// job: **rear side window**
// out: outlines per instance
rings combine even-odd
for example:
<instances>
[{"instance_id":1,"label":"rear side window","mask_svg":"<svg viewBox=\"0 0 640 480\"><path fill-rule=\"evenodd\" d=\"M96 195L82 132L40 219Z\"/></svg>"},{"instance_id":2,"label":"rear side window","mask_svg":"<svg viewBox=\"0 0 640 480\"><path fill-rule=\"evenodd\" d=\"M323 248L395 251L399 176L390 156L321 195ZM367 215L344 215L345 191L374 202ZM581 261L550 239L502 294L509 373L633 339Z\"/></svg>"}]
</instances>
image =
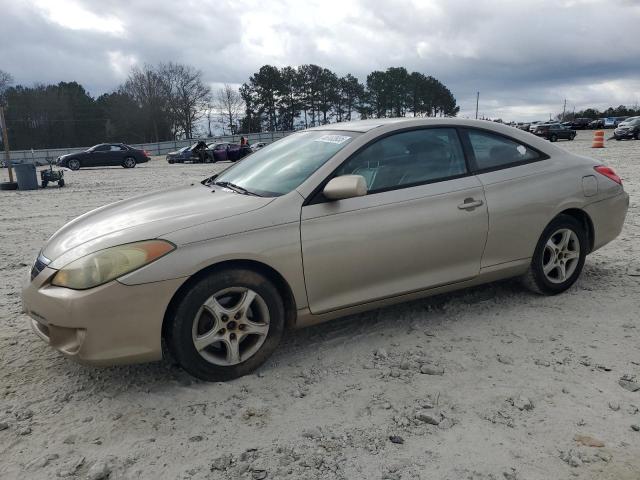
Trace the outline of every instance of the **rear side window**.
<instances>
[{"instance_id":1,"label":"rear side window","mask_svg":"<svg viewBox=\"0 0 640 480\"><path fill-rule=\"evenodd\" d=\"M543 158L538 152L512 139L479 130L466 130L475 159L477 169L483 171L483 170L496 169L539 160Z\"/></svg>"}]
</instances>

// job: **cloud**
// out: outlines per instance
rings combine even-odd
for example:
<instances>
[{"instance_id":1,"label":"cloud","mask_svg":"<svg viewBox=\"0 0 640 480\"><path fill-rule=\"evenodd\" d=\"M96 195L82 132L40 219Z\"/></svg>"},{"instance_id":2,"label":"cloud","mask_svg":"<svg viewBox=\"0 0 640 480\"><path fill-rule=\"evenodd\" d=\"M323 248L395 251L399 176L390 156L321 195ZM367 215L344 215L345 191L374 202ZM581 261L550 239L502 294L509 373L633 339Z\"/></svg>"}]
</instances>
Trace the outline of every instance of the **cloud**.
<instances>
[{"instance_id":1,"label":"cloud","mask_svg":"<svg viewBox=\"0 0 640 480\"><path fill-rule=\"evenodd\" d=\"M622 103L640 103L640 44L635 33L640 20L640 1L622 0L614 5L605 0L538 0L534 2L508 2L497 0L300 0L230 0L173 2L168 0L103 0L99 3L88 0L0 0L3 24L0 34L0 68L11 72L19 83L79 81L94 95L114 89L122 81L131 65L175 61L200 67L208 84L241 84L264 63L281 66L316 63L342 74L351 73L364 80L370 71L399 65L437 77L454 92L464 116L474 116L476 91L480 91L480 113L507 119L536 119L561 110L564 99L578 109L593 105L601 108Z\"/></svg>"}]
</instances>

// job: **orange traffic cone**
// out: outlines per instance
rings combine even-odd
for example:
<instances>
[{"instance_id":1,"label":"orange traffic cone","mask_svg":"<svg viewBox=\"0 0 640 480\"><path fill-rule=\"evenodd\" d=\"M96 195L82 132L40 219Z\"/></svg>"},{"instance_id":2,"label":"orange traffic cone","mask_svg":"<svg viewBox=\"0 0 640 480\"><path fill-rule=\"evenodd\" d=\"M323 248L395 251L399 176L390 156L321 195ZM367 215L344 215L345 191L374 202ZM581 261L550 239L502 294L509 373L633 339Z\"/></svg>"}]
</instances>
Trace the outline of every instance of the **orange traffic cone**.
<instances>
[{"instance_id":1,"label":"orange traffic cone","mask_svg":"<svg viewBox=\"0 0 640 480\"><path fill-rule=\"evenodd\" d=\"M594 132L594 137L593 139L592 148L604 148L604 131L600 130L598 130Z\"/></svg>"}]
</instances>

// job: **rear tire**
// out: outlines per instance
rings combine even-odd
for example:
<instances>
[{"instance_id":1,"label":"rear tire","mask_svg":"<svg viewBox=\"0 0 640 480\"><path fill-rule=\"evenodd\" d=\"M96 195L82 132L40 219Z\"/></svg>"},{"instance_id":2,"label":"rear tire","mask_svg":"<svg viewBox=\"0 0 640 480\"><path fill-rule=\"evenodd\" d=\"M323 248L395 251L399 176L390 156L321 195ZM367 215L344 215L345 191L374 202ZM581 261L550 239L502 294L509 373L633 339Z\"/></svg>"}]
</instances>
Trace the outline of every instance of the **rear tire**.
<instances>
[{"instance_id":1,"label":"rear tire","mask_svg":"<svg viewBox=\"0 0 640 480\"><path fill-rule=\"evenodd\" d=\"M557 136L554 134L550 136L549 141L552 142L556 142L557 140Z\"/></svg>"},{"instance_id":2,"label":"rear tire","mask_svg":"<svg viewBox=\"0 0 640 480\"><path fill-rule=\"evenodd\" d=\"M134 168L136 165L136 159L132 157L128 157L124 159L123 163L123 167L126 168Z\"/></svg>"},{"instance_id":3,"label":"rear tire","mask_svg":"<svg viewBox=\"0 0 640 480\"><path fill-rule=\"evenodd\" d=\"M178 303L169 319L170 323L165 330L165 337L171 356L191 375L205 381L226 381L249 374L265 362L278 346L284 332L285 320L283 301L276 288L269 280L254 271L243 269L228 269L214 272L195 282Z\"/></svg>"},{"instance_id":4,"label":"rear tire","mask_svg":"<svg viewBox=\"0 0 640 480\"><path fill-rule=\"evenodd\" d=\"M61 188L65 186L65 183L64 179L60 179L58 182L58 187Z\"/></svg>"},{"instance_id":5,"label":"rear tire","mask_svg":"<svg viewBox=\"0 0 640 480\"><path fill-rule=\"evenodd\" d=\"M581 273L586 257L588 246L588 238L581 223L573 217L563 214L558 216L545 228L537 244L528 272L523 276L522 280L525 286L536 293L544 295L555 295L563 292L573 285Z\"/></svg>"}]
</instances>

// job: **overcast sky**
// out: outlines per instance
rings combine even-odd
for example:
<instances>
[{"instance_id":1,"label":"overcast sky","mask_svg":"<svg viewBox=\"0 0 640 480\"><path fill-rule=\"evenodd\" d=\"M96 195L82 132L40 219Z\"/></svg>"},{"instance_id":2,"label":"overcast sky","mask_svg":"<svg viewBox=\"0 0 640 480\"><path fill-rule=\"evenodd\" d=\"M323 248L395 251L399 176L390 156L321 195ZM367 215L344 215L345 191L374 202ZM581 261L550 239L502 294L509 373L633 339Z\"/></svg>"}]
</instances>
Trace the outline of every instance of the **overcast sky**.
<instances>
[{"instance_id":1,"label":"overcast sky","mask_svg":"<svg viewBox=\"0 0 640 480\"><path fill-rule=\"evenodd\" d=\"M474 116L476 91L480 91L480 114L512 120L542 119L559 112L566 97L567 109L640 104L640 0L280 0L220 0L200 1L146 0L0 0L0 69L10 72L18 83L28 84L77 80L94 95L113 90L124 80L131 65L173 61L197 66L214 88L222 83L241 84L262 65L267 63L279 66L315 63L343 75L350 72L364 81L370 71L398 65L436 77L451 89L461 107L461 116Z\"/></svg>"}]
</instances>

